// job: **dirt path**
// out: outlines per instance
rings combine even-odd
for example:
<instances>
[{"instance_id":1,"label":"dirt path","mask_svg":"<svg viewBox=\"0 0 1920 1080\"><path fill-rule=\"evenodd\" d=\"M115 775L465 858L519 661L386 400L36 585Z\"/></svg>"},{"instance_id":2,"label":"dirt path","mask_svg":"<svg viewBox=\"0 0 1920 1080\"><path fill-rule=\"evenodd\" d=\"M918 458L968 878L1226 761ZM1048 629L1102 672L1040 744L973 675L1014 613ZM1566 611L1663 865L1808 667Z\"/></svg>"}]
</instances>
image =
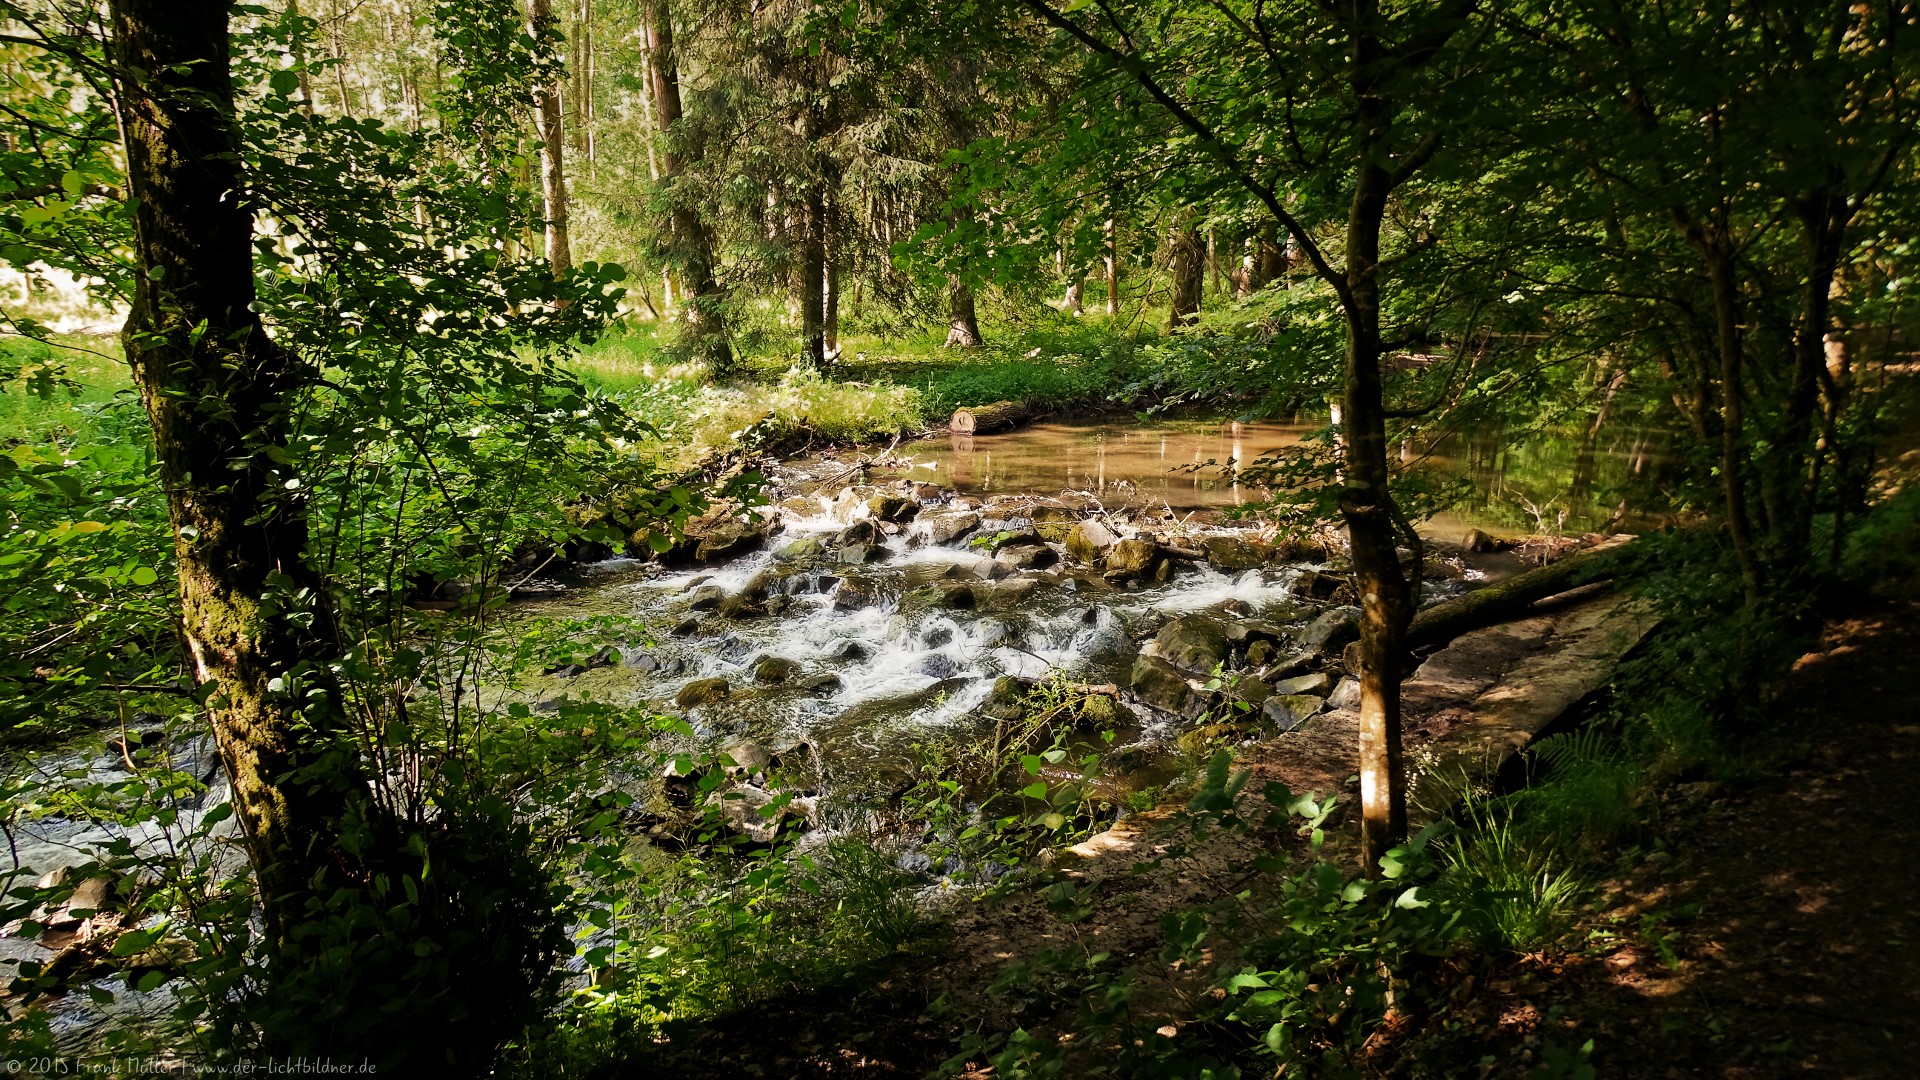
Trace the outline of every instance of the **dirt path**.
<instances>
[{"instance_id":1,"label":"dirt path","mask_svg":"<svg viewBox=\"0 0 1920 1080\"><path fill-rule=\"evenodd\" d=\"M1655 852L1608 887L1609 907L1591 926L1601 944L1586 956L1525 962L1492 982L1476 1007L1508 1045L1494 1058L1510 1062L1533 1058L1526 1050L1545 1037L1565 1048L1593 1039L1592 1065L1599 1077L1720 1077L1743 1080L1789 1076L1909 1078L1920 1071L1920 781L1920 601L1909 596L1830 623L1820 649L1801 657L1780 698L1782 728L1803 744L1773 775L1739 787L1684 783L1669 793L1657 822Z\"/></svg>"}]
</instances>

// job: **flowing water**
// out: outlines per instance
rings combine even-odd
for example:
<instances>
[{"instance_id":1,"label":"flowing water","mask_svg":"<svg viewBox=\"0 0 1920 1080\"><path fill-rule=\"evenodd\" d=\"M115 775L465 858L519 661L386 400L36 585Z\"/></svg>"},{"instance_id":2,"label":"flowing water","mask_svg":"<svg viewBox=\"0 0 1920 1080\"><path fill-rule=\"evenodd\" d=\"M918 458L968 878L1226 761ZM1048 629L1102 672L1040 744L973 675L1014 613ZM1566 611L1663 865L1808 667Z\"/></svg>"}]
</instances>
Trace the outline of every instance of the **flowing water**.
<instances>
[{"instance_id":1,"label":"flowing water","mask_svg":"<svg viewBox=\"0 0 1920 1080\"><path fill-rule=\"evenodd\" d=\"M1138 637L1180 612L1230 608L1245 615L1294 622L1308 612L1293 599L1289 583L1298 571L1278 566L1227 573L1196 563L1166 582L1114 587L1095 574L1058 567L1017 570L967 540L1033 526L1027 517L994 517L990 507L972 532L939 544L931 538L936 523L970 512L931 506L914 522L892 526L863 562L848 566L827 543L850 524L866 519L866 503L846 495L815 498L816 513L784 506L780 530L768 547L717 569L664 572L626 561L600 564L575 589L522 607L527 615L575 616L584 612L637 616L656 632L643 649L627 637L621 663L538 682L526 691L533 698L562 692L671 710L676 693L694 679L726 679L727 696L686 709L698 735L711 741L744 738L769 747L809 742L832 773L855 788L898 779L918 741L966 734L983 722L976 715L1002 675L1030 683L1059 672L1087 682L1126 684ZM742 618L698 609L716 597L758 596L770 597ZM1144 715L1132 735L1149 740L1165 737L1171 718ZM756 680L757 672L784 667L777 682Z\"/></svg>"}]
</instances>

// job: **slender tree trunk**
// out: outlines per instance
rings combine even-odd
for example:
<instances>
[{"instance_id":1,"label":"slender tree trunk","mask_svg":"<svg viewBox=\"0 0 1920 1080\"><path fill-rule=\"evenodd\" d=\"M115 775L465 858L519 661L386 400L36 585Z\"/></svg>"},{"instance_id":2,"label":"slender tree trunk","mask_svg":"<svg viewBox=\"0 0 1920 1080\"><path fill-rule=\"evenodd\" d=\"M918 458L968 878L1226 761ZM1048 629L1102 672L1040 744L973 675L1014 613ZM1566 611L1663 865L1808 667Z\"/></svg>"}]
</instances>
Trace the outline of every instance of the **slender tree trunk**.
<instances>
[{"instance_id":1,"label":"slender tree trunk","mask_svg":"<svg viewBox=\"0 0 1920 1080\"><path fill-rule=\"evenodd\" d=\"M985 344L977 322L975 298L971 289L959 277L949 278L948 290L949 308L949 329L944 346L951 348L967 348L978 347Z\"/></svg>"},{"instance_id":2,"label":"slender tree trunk","mask_svg":"<svg viewBox=\"0 0 1920 1080\"><path fill-rule=\"evenodd\" d=\"M590 0L576 0L568 29L568 67L569 87L566 105L568 144L576 156L576 162L586 155L590 89L587 82L588 19L591 5Z\"/></svg>"},{"instance_id":3,"label":"slender tree trunk","mask_svg":"<svg viewBox=\"0 0 1920 1080\"><path fill-rule=\"evenodd\" d=\"M1075 271L1069 281L1063 305L1069 314L1076 316L1083 315L1085 310L1085 296L1086 274L1083 268Z\"/></svg>"},{"instance_id":4,"label":"slender tree trunk","mask_svg":"<svg viewBox=\"0 0 1920 1080\"><path fill-rule=\"evenodd\" d=\"M795 280L799 291L801 333L801 358L803 363L816 368L824 366L826 358L823 285L826 271L824 234L825 226L825 196L817 183L809 186L803 205L800 250Z\"/></svg>"},{"instance_id":5,"label":"slender tree trunk","mask_svg":"<svg viewBox=\"0 0 1920 1080\"><path fill-rule=\"evenodd\" d=\"M1119 316L1120 270L1117 245L1117 231L1115 219L1110 217L1105 221L1103 232L1105 252L1103 258L1106 295L1105 310L1110 318Z\"/></svg>"},{"instance_id":6,"label":"slender tree trunk","mask_svg":"<svg viewBox=\"0 0 1920 1080\"><path fill-rule=\"evenodd\" d=\"M1764 592L1764 572L1753 540L1747 490L1743 443L1745 438L1744 339L1735 258L1725 243L1709 239L1702 244L1701 253L1705 258L1714 301L1719 362L1720 418L1720 448L1723 496L1729 535L1749 603L1758 603Z\"/></svg>"},{"instance_id":7,"label":"slender tree trunk","mask_svg":"<svg viewBox=\"0 0 1920 1080\"><path fill-rule=\"evenodd\" d=\"M721 290L716 279L711 232L684 193L672 191L668 227L673 248L669 261L678 265L685 288L684 325L686 338L696 354L703 358L711 376L719 377L731 371L734 358L725 333ZM648 0L644 12L648 50L653 110L659 137L657 155L660 178L670 186L680 174L679 150L674 143L682 111L669 0Z\"/></svg>"},{"instance_id":8,"label":"slender tree trunk","mask_svg":"<svg viewBox=\"0 0 1920 1080\"><path fill-rule=\"evenodd\" d=\"M149 417L174 536L184 633L198 678L219 687L209 711L215 740L233 786L233 806L246 835L268 925L283 940L305 911L311 886L331 876L333 824L345 805L342 777L334 783L294 777L328 749L338 706L326 693L308 699L298 687L325 688L323 670L309 663L329 654L303 630L291 609L324 592L303 559L309 532L303 503L289 492L286 461L288 404L306 377L295 360L272 341L253 311L252 214L236 194L244 190L231 137L232 104L226 4L180 5L163 0L113 0L113 62L125 73L120 101L134 229L134 296L122 339Z\"/></svg>"},{"instance_id":9,"label":"slender tree trunk","mask_svg":"<svg viewBox=\"0 0 1920 1080\"><path fill-rule=\"evenodd\" d=\"M1625 382L1628 368L1620 364L1610 355L1603 355L1598 380L1601 397L1590 420L1575 459L1570 488L1570 502L1582 502L1589 496L1595 476L1598 441L1615 398Z\"/></svg>"},{"instance_id":10,"label":"slender tree trunk","mask_svg":"<svg viewBox=\"0 0 1920 1080\"><path fill-rule=\"evenodd\" d=\"M1812 521L1827 439L1815 443L1815 420L1820 404L1821 375L1828 372L1827 344L1833 327L1831 298L1842 250L1846 223L1851 215L1844 200L1828 189L1810 192L1797 207L1805 249L1806 271L1798 322L1794 335L1792 368L1781 425L1777 460L1769 460L1769 482L1777 489L1773 500L1779 507L1775 562L1782 571L1796 575L1809 571Z\"/></svg>"},{"instance_id":11,"label":"slender tree trunk","mask_svg":"<svg viewBox=\"0 0 1920 1080\"><path fill-rule=\"evenodd\" d=\"M1370 876L1379 872L1379 859L1405 837L1407 819L1400 708L1400 685L1406 650L1404 639L1413 612L1412 593L1396 552L1393 506L1391 502L1381 378L1380 230L1394 182L1384 165L1392 120L1388 102L1376 86L1376 70L1383 62L1371 25L1377 14L1371 0L1357 3L1353 39L1353 72L1360 132L1353 192L1346 232L1347 332L1342 436L1346 483L1338 502L1348 530L1356 586L1361 600L1361 697L1359 733L1363 867Z\"/></svg>"},{"instance_id":12,"label":"slender tree trunk","mask_svg":"<svg viewBox=\"0 0 1920 1080\"><path fill-rule=\"evenodd\" d=\"M1190 226L1182 225L1170 234L1170 273L1172 281L1172 297L1170 306L1169 329L1176 330L1196 322L1199 314L1205 277L1206 249L1201 234Z\"/></svg>"},{"instance_id":13,"label":"slender tree trunk","mask_svg":"<svg viewBox=\"0 0 1920 1080\"><path fill-rule=\"evenodd\" d=\"M572 265L568 225L568 203L565 170L565 133L559 84L553 81L541 81L532 90L536 126L541 143L541 175L545 224L545 254L550 267L556 276L567 274ZM555 23L550 0L528 0L528 30L537 40L555 29Z\"/></svg>"},{"instance_id":14,"label":"slender tree trunk","mask_svg":"<svg viewBox=\"0 0 1920 1080\"><path fill-rule=\"evenodd\" d=\"M1254 271L1252 279L1255 283L1253 287L1256 291L1275 282L1284 283L1288 267L1286 241L1278 234L1277 227L1270 223L1258 233L1253 259Z\"/></svg>"},{"instance_id":15,"label":"slender tree trunk","mask_svg":"<svg viewBox=\"0 0 1920 1080\"><path fill-rule=\"evenodd\" d=\"M837 245L830 242L827 247L824 261L823 304L823 356L829 360L837 359L841 353L838 339L840 298L839 282L840 274Z\"/></svg>"}]
</instances>

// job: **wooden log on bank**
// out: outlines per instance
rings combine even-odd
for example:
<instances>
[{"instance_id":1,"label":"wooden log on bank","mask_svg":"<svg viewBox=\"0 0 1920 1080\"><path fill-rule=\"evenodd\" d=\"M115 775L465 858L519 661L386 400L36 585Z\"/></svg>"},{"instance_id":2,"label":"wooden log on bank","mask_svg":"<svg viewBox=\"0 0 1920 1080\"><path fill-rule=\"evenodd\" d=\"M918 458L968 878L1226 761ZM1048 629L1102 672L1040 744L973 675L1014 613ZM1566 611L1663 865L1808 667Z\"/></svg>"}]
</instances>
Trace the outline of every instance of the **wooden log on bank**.
<instances>
[{"instance_id":1,"label":"wooden log on bank","mask_svg":"<svg viewBox=\"0 0 1920 1080\"><path fill-rule=\"evenodd\" d=\"M1613 577L1630 542L1621 539L1611 540L1514 577L1499 584L1476 590L1416 613L1406 634L1409 648L1444 643L1468 631L1526 616L1534 603L1581 585Z\"/></svg>"},{"instance_id":2,"label":"wooden log on bank","mask_svg":"<svg viewBox=\"0 0 1920 1080\"><path fill-rule=\"evenodd\" d=\"M1612 578L1631 537L1613 539L1490 587L1469 592L1415 614L1404 641L1409 650L1448 642L1471 630L1529 616L1532 604L1582 585ZM1318 649L1324 655L1336 655L1359 638L1359 619L1350 617L1329 629Z\"/></svg>"},{"instance_id":3,"label":"wooden log on bank","mask_svg":"<svg viewBox=\"0 0 1920 1080\"><path fill-rule=\"evenodd\" d=\"M1001 401L985 405L958 409L952 415L949 426L951 432L964 435L979 434L1012 428L1032 416L1032 408L1025 402Z\"/></svg>"}]
</instances>

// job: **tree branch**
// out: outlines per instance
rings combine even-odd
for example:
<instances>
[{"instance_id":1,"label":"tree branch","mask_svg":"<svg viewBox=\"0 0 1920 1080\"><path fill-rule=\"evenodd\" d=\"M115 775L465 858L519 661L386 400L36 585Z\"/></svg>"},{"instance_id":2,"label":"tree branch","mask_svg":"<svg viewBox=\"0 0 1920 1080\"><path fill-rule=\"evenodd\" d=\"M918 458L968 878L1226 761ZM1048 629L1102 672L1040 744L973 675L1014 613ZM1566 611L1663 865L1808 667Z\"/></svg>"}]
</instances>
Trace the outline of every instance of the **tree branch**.
<instances>
[{"instance_id":1,"label":"tree branch","mask_svg":"<svg viewBox=\"0 0 1920 1080\"><path fill-rule=\"evenodd\" d=\"M1273 187L1261 183L1241 164L1230 147L1158 82L1138 55L1121 51L1053 8L1046 0L1022 0L1023 4L1053 26L1072 37L1131 76L1149 95L1201 140L1203 148L1212 154L1229 174L1258 199L1299 244L1318 275L1332 287L1344 307L1350 307L1353 299L1344 273L1334 268L1301 222L1283 207Z\"/></svg>"}]
</instances>

